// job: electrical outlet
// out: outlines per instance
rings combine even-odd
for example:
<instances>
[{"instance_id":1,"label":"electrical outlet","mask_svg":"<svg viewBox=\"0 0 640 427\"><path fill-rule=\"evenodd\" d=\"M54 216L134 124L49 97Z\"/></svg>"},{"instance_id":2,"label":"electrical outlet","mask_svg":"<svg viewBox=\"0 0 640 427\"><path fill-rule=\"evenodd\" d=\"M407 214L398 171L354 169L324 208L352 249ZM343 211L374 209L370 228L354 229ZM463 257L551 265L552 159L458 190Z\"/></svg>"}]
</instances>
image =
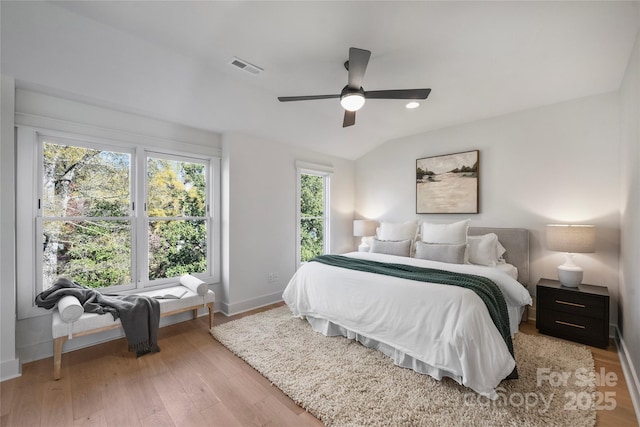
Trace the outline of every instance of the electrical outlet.
<instances>
[{"instance_id":1,"label":"electrical outlet","mask_svg":"<svg viewBox=\"0 0 640 427\"><path fill-rule=\"evenodd\" d=\"M278 281L278 273L276 272L271 272L273 273L268 273L268 281L269 283L273 283Z\"/></svg>"}]
</instances>

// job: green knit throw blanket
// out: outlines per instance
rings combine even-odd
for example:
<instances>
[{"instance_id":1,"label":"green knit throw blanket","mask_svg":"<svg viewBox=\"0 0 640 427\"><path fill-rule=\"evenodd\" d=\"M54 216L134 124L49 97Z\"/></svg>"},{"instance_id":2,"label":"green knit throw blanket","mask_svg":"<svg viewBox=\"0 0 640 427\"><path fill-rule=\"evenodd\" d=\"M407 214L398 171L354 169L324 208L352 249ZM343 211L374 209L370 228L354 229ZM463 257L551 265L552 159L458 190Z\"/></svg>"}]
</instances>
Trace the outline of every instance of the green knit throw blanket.
<instances>
[{"instance_id":1,"label":"green knit throw blanket","mask_svg":"<svg viewBox=\"0 0 640 427\"><path fill-rule=\"evenodd\" d=\"M511 336L507 308L503 294L497 285L489 279L481 276L466 274L402 264L380 262L337 255L322 255L309 260L337 267L366 272L381 274L411 280L457 286L471 290L479 296L486 306L492 320L505 342L511 355L515 358ZM508 378L517 378L516 368Z\"/></svg>"}]
</instances>

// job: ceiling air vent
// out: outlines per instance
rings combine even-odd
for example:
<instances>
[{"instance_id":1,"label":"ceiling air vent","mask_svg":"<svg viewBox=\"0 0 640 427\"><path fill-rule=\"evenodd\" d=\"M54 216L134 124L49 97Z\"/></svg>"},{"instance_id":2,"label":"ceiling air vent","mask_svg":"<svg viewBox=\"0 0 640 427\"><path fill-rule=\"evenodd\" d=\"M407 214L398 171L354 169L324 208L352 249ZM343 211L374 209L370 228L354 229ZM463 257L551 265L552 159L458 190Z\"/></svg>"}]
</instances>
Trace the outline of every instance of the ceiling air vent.
<instances>
[{"instance_id":1,"label":"ceiling air vent","mask_svg":"<svg viewBox=\"0 0 640 427\"><path fill-rule=\"evenodd\" d=\"M259 67L241 59L234 57L230 62L231 65L240 69L248 73L253 75L257 75L261 73L263 69Z\"/></svg>"}]
</instances>

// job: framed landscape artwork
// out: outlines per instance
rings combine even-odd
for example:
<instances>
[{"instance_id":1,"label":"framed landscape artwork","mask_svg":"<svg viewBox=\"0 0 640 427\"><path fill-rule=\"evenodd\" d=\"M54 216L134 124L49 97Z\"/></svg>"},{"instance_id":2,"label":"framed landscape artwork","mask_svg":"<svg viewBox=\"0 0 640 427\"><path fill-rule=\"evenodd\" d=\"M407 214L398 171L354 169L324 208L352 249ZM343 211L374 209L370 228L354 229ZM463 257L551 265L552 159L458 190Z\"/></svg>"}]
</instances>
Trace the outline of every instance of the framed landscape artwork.
<instances>
[{"instance_id":1,"label":"framed landscape artwork","mask_svg":"<svg viewBox=\"0 0 640 427\"><path fill-rule=\"evenodd\" d=\"M479 163L479 150L418 159L416 159L416 213L421 214L444 213L478 213Z\"/></svg>"}]
</instances>

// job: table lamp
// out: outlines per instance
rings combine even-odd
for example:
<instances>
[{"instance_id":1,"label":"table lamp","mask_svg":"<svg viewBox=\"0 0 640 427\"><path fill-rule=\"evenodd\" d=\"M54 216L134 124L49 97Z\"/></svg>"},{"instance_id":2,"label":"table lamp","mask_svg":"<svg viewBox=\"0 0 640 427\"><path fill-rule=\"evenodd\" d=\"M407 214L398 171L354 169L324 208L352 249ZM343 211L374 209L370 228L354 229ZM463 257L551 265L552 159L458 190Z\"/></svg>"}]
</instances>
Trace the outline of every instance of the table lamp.
<instances>
[{"instance_id":1,"label":"table lamp","mask_svg":"<svg viewBox=\"0 0 640 427\"><path fill-rule=\"evenodd\" d=\"M582 268L575 264L573 260L575 253L590 253L595 252L595 227L592 225L564 225L555 224L546 226L547 248L554 251L565 252L566 259L564 264L560 265L557 270L558 278L562 285L566 287L576 287L582 283L583 276L583 272Z\"/></svg>"},{"instance_id":2,"label":"table lamp","mask_svg":"<svg viewBox=\"0 0 640 427\"><path fill-rule=\"evenodd\" d=\"M358 248L359 251L363 252L367 252L371 249L366 240L367 237L376 236L376 229L379 225L378 221L372 220L354 220L353 225L353 235L356 237L362 237L362 241Z\"/></svg>"}]
</instances>

